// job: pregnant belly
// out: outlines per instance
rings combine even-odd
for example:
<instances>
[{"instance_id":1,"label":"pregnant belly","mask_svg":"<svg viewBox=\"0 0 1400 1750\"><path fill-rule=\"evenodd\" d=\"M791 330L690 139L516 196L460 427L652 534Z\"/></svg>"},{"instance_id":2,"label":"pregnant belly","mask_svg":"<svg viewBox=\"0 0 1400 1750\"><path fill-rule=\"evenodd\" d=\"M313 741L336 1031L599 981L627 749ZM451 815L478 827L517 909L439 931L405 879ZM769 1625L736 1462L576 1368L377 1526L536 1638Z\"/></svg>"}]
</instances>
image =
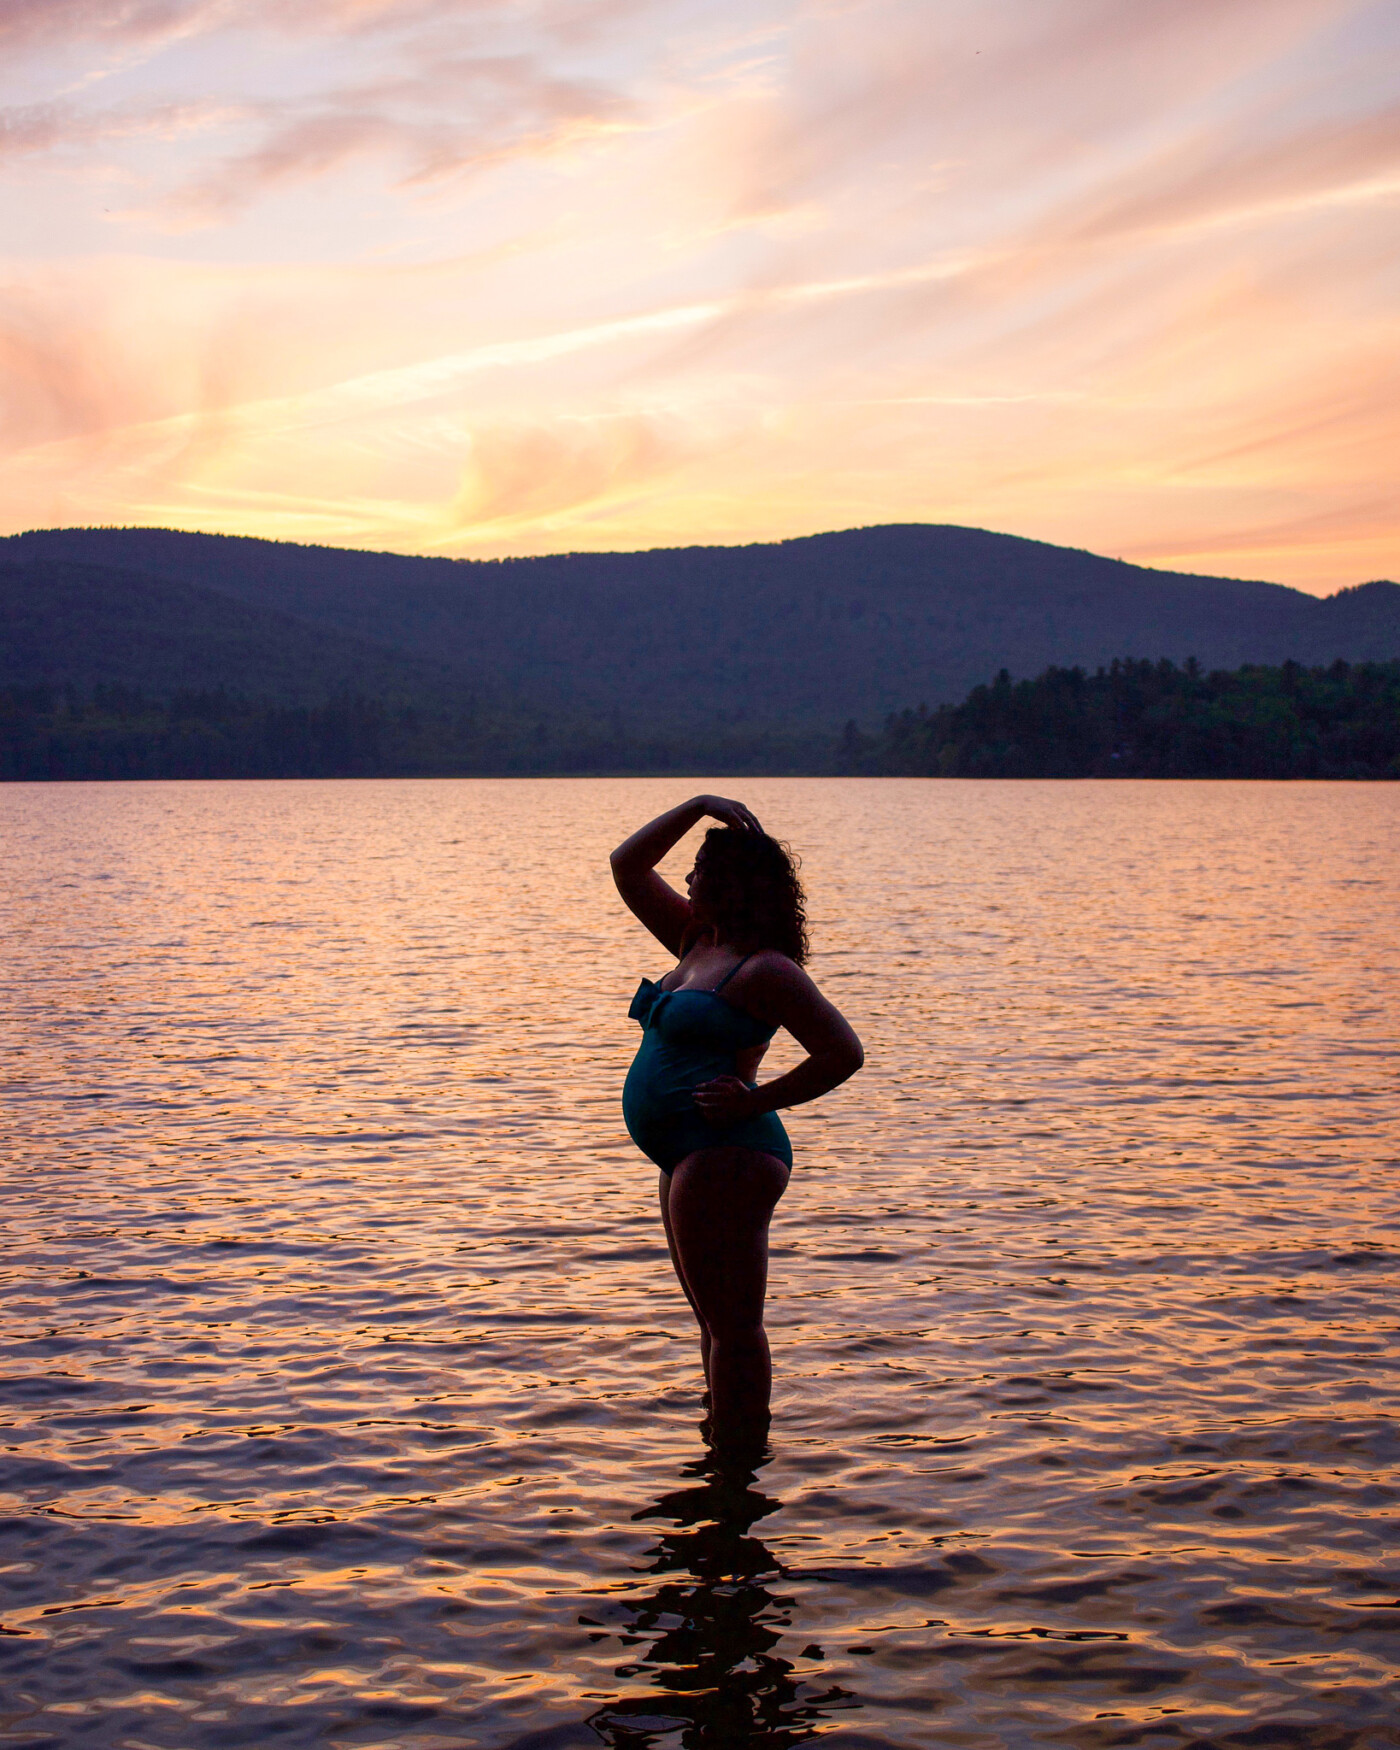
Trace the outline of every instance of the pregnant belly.
<instances>
[{"instance_id":1,"label":"pregnant belly","mask_svg":"<svg viewBox=\"0 0 1400 1750\"><path fill-rule=\"evenodd\" d=\"M733 1055L682 1053L667 1049L662 1042L648 1035L643 1040L630 1069L623 1090L623 1112L630 1129L639 1124L651 1124L669 1118L693 1115L698 1111L693 1098L694 1090L717 1076L734 1073Z\"/></svg>"}]
</instances>

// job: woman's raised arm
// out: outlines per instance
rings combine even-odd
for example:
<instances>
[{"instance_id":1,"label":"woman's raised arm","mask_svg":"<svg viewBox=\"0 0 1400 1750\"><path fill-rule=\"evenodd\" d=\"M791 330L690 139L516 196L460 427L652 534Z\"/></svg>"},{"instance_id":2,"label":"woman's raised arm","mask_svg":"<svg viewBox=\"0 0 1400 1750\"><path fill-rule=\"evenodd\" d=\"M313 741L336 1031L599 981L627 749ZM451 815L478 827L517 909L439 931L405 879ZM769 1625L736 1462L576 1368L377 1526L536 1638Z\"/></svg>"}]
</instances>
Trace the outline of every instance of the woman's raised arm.
<instances>
[{"instance_id":1,"label":"woman's raised arm","mask_svg":"<svg viewBox=\"0 0 1400 1750\"><path fill-rule=\"evenodd\" d=\"M757 818L740 802L705 793L675 807L638 829L611 853L610 861L615 884L626 905L646 928L673 953L678 954L691 915L689 902L655 872L655 865L702 819L710 816L729 826L761 831Z\"/></svg>"}]
</instances>

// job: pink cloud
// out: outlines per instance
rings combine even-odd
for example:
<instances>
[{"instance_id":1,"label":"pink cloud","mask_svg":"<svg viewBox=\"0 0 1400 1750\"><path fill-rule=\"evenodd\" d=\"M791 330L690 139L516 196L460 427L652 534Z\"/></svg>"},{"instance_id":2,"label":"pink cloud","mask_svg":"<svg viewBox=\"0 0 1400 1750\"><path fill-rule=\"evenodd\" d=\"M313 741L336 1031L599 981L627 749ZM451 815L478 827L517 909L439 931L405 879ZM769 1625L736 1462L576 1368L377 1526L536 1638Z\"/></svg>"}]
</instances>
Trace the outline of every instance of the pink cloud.
<instances>
[{"instance_id":1,"label":"pink cloud","mask_svg":"<svg viewBox=\"0 0 1400 1750\"><path fill-rule=\"evenodd\" d=\"M475 434L460 491L449 513L450 535L484 531L579 511L651 485L697 453L697 445L676 425L640 413L535 425L517 423L488 426Z\"/></svg>"},{"instance_id":2,"label":"pink cloud","mask_svg":"<svg viewBox=\"0 0 1400 1750\"><path fill-rule=\"evenodd\" d=\"M648 6L647 0L475 0L0 0L0 43L13 52L74 45L145 45L226 31L262 30L281 33L358 35L380 31L402 33L424 25L449 27L458 34L469 23L504 24L533 30L560 41L581 41Z\"/></svg>"},{"instance_id":3,"label":"pink cloud","mask_svg":"<svg viewBox=\"0 0 1400 1750\"><path fill-rule=\"evenodd\" d=\"M1140 232L1187 227L1234 215L1246 218L1251 208L1303 204L1328 191L1340 194L1366 181L1387 177L1400 181L1400 104L1371 115L1334 117L1261 140L1263 126L1218 128L1173 145L1148 164L1140 164L1086 201L1079 213L1063 213L1056 228L1062 242L1094 242Z\"/></svg>"},{"instance_id":4,"label":"pink cloud","mask_svg":"<svg viewBox=\"0 0 1400 1750\"><path fill-rule=\"evenodd\" d=\"M26 0L0 0L0 34L32 47L107 40L159 45L170 38L262 29L324 37L338 46L375 31L385 33L374 78L348 76L365 64L365 53L332 59L336 73L271 98L253 89L225 97L137 98L96 108L80 94L0 111L0 158L95 152L138 137L235 130L243 137L236 149L196 154L180 182L153 189L148 165L131 176L149 190L126 215L182 229L231 219L264 193L371 156L386 161L400 187L555 149L561 143L634 123L639 107L622 80L566 69L551 39L577 41L634 11L640 0L610 0L591 6L509 4L507 0L279 0L232 8L223 0L151 0L112 8L76 0L35 7ZM217 65L203 46L194 66L212 81Z\"/></svg>"},{"instance_id":5,"label":"pink cloud","mask_svg":"<svg viewBox=\"0 0 1400 1750\"><path fill-rule=\"evenodd\" d=\"M200 102L123 106L85 113L70 102L23 106L0 111L0 160L53 152L79 151L145 136L167 139L235 121L245 114L232 106Z\"/></svg>"},{"instance_id":6,"label":"pink cloud","mask_svg":"<svg viewBox=\"0 0 1400 1750\"><path fill-rule=\"evenodd\" d=\"M99 432L115 419L126 417L131 405L131 385L114 366L108 337L85 324L80 300L27 298L11 294L0 299L0 379L6 391L0 397L0 445L25 449Z\"/></svg>"},{"instance_id":7,"label":"pink cloud","mask_svg":"<svg viewBox=\"0 0 1400 1750\"><path fill-rule=\"evenodd\" d=\"M311 102L264 107L257 117L263 135L250 149L231 156L185 186L172 203L177 213L208 221L228 216L273 187L322 174L354 157L377 152L395 161L402 183L420 182L489 164L512 154L544 150L583 131L619 126L635 112L626 97L597 83L560 77L526 56L497 56L442 62L430 73L331 92Z\"/></svg>"},{"instance_id":8,"label":"pink cloud","mask_svg":"<svg viewBox=\"0 0 1400 1750\"><path fill-rule=\"evenodd\" d=\"M1029 169L1037 182L1056 170L1081 171L1106 147L1116 159L1145 148L1134 139L1190 105L1198 105L1257 67L1262 56L1278 57L1336 14L1336 0L1192 0L1064 0L994 0L932 6L922 0L796 15L785 76L771 78L762 125L752 132L746 204L756 211L772 211L831 196L849 182L869 190L872 163L884 163L889 197L934 166L955 166L954 181L1001 209L1013 201Z\"/></svg>"},{"instance_id":9,"label":"pink cloud","mask_svg":"<svg viewBox=\"0 0 1400 1750\"><path fill-rule=\"evenodd\" d=\"M49 45L73 41L146 41L174 34L204 17L212 22L223 8L213 0L117 0L21 0L0 0L0 42L11 48Z\"/></svg>"}]
</instances>

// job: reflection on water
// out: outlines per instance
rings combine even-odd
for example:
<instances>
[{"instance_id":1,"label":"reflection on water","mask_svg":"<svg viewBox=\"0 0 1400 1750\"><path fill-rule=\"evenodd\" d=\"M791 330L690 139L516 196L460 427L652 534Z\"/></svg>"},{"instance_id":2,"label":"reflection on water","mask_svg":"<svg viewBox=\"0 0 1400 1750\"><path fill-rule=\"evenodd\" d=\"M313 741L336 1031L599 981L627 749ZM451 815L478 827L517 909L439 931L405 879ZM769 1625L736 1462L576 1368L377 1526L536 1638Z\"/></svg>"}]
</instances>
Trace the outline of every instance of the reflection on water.
<instances>
[{"instance_id":1,"label":"reflection on water","mask_svg":"<svg viewBox=\"0 0 1400 1750\"><path fill-rule=\"evenodd\" d=\"M628 1652L615 1677L648 1685L644 1692L623 1694L588 1719L603 1742L620 1748L673 1744L692 1750L781 1750L814 1737L818 1723L855 1704L851 1692L838 1685L812 1684L799 1667L822 1658L821 1648L781 1649L785 1631L791 1631L796 1598L783 1590L780 1563L751 1528L782 1505L756 1488L754 1472L727 1471L708 1456L685 1467L700 1482L666 1494L634 1518L671 1522L635 1572L656 1578L650 1588L610 1601L614 1588L601 1588L594 1613L579 1616L597 1643L612 1639Z\"/></svg>"},{"instance_id":2,"label":"reflection on water","mask_svg":"<svg viewBox=\"0 0 1400 1750\"><path fill-rule=\"evenodd\" d=\"M815 1737L857 1750L1391 1750L1400 1607L1396 1055L1400 786L763 780L740 792L807 859L819 980L852 1018L869 1056L857 1080L789 1120L798 1165L775 1218L770 1316L776 1378L773 1460L749 1479L704 1470L694 1329L667 1262L652 1171L623 1133L618 1094L637 1033L625 1007L658 954L610 893L607 849L689 786L646 780L0 786L0 916L6 1032L0 1424L0 1748L594 1750L600 1745L785 1745Z\"/></svg>"}]
</instances>

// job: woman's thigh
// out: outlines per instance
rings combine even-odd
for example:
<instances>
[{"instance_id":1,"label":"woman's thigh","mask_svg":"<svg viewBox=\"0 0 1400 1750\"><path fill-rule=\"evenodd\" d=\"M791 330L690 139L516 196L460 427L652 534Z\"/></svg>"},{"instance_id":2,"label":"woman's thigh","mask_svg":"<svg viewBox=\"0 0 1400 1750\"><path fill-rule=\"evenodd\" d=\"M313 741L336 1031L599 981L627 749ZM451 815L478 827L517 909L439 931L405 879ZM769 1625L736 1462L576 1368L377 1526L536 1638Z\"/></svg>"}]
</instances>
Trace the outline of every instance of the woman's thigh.
<instances>
[{"instance_id":1,"label":"woman's thigh","mask_svg":"<svg viewBox=\"0 0 1400 1750\"><path fill-rule=\"evenodd\" d=\"M665 1235L674 1270L685 1297L699 1319L700 1312L686 1278L676 1239L670 1204L672 1180L672 1174L660 1169L658 1173L660 1207Z\"/></svg>"},{"instance_id":2,"label":"woman's thigh","mask_svg":"<svg viewBox=\"0 0 1400 1750\"><path fill-rule=\"evenodd\" d=\"M767 1273L767 1234L772 1211L788 1182L789 1168L775 1157L740 1147L698 1150L673 1169L667 1202L671 1234L685 1283L703 1320L712 1329L761 1324Z\"/></svg>"}]
</instances>

